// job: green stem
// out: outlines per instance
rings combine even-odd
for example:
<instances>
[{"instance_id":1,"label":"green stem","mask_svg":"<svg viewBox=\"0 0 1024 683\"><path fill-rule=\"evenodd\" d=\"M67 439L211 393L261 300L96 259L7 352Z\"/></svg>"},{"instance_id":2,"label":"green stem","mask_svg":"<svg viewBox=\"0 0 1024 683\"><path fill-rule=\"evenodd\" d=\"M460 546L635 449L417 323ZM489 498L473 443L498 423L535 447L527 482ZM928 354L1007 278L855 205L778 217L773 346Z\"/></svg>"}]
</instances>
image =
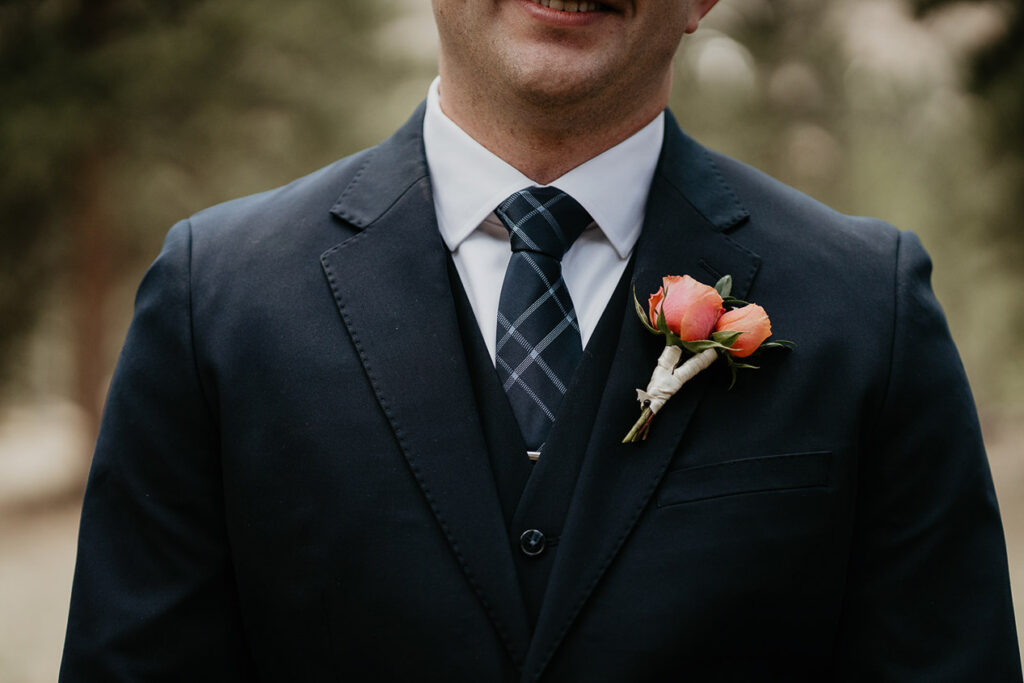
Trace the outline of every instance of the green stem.
<instances>
[{"instance_id":1,"label":"green stem","mask_svg":"<svg viewBox=\"0 0 1024 683\"><path fill-rule=\"evenodd\" d=\"M653 414L649 406L645 406L640 417L632 427L623 440L622 443L631 443L636 442L639 438L640 433L651 418Z\"/></svg>"}]
</instances>

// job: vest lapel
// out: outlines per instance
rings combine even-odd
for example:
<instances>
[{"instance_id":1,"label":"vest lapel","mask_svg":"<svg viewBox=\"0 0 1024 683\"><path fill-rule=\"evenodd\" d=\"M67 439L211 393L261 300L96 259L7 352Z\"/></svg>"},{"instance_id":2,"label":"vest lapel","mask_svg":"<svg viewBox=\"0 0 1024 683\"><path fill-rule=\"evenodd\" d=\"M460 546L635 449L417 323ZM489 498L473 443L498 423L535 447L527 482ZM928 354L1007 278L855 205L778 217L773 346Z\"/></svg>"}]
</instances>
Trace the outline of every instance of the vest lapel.
<instances>
[{"instance_id":1,"label":"vest lapel","mask_svg":"<svg viewBox=\"0 0 1024 683\"><path fill-rule=\"evenodd\" d=\"M646 386L664 342L643 329L628 298L622 313L618 344L582 463L524 669L524 680L537 680L634 527L663 476L708 382L722 377L714 366L691 381L658 414L647 440L633 445L619 443L639 412L634 389ZM707 151L682 134L671 115L666 117L665 142L647 205L644 229L636 248L633 278L638 296L643 299L658 288L663 275L688 274L711 285L724 273L734 276L733 294L742 299L752 283L761 260L726 233L746 221L747 214L724 181Z\"/></svg>"},{"instance_id":2,"label":"vest lapel","mask_svg":"<svg viewBox=\"0 0 1024 683\"><path fill-rule=\"evenodd\" d=\"M448 262L463 341L498 493L508 529L520 585L531 627L538 616L557 551L558 542L589 440L595 416L614 356L633 267L624 272L592 336L562 403L540 460L534 464L527 460L525 443L482 338L472 309L453 263ZM527 557L516 549L519 537L526 529L540 529L546 534L548 546L539 557Z\"/></svg>"},{"instance_id":3,"label":"vest lapel","mask_svg":"<svg viewBox=\"0 0 1024 683\"><path fill-rule=\"evenodd\" d=\"M514 553L522 591L531 625L536 622L559 550L560 540L568 511L591 436L595 418L615 352L632 269L628 267L624 273L583 353L583 357L563 400L539 461L535 463L509 527L509 535L514 544L524 531L535 528L545 534L547 546L541 556L529 557L520 552Z\"/></svg>"},{"instance_id":4,"label":"vest lapel","mask_svg":"<svg viewBox=\"0 0 1024 683\"><path fill-rule=\"evenodd\" d=\"M470 303L453 262L449 258L449 271L466 357L494 479L506 523L510 522L534 466L526 456L526 446L520 429L492 362ZM510 537L513 547L517 538Z\"/></svg>"}]
</instances>

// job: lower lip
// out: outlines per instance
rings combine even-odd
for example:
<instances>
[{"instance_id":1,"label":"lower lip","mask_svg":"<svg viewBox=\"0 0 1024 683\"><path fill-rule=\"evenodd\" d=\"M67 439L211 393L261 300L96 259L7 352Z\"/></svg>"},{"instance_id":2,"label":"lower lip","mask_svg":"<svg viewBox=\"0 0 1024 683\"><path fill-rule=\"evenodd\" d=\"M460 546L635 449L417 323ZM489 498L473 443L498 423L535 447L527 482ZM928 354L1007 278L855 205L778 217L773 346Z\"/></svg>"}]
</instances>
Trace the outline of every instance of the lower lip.
<instances>
[{"instance_id":1,"label":"lower lip","mask_svg":"<svg viewBox=\"0 0 1024 683\"><path fill-rule=\"evenodd\" d=\"M566 28L588 26L600 21L608 15L607 11L600 10L589 12L569 12L546 7L530 0L519 0L521 6L533 18L551 26Z\"/></svg>"}]
</instances>

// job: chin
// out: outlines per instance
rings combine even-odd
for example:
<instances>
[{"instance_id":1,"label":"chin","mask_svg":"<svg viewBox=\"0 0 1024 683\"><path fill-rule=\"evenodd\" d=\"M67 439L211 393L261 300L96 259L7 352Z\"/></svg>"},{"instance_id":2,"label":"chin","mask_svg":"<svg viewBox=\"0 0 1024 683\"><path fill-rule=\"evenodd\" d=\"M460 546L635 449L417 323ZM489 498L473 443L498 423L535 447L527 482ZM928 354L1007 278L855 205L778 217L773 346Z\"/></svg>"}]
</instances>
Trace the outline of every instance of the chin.
<instances>
[{"instance_id":1,"label":"chin","mask_svg":"<svg viewBox=\"0 0 1024 683\"><path fill-rule=\"evenodd\" d=\"M525 99L535 105L567 107L585 103L593 100L608 90L611 79L607 75L596 69L562 68L552 68L552 64L565 64L565 61L548 59L534 62L529 66L522 62L516 65L509 81L517 84L515 90Z\"/></svg>"}]
</instances>

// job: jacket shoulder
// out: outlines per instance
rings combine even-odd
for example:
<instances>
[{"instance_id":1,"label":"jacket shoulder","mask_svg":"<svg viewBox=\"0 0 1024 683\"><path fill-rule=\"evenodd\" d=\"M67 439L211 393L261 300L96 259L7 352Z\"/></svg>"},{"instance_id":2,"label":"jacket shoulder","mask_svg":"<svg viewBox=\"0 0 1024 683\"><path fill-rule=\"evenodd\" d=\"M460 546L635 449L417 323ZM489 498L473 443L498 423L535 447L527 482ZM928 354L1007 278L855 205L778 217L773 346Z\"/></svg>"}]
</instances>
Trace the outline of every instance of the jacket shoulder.
<instances>
[{"instance_id":1,"label":"jacket shoulder","mask_svg":"<svg viewBox=\"0 0 1024 683\"><path fill-rule=\"evenodd\" d=\"M764 248L774 247L799 253L806 251L808 257L823 258L845 264L883 261L892 264L901 232L886 221L874 218L844 214L751 166L711 150L710 155L741 203L750 213L750 221L759 241L764 241Z\"/></svg>"},{"instance_id":2,"label":"jacket shoulder","mask_svg":"<svg viewBox=\"0 0 1024 683\"><path fill-rule=\"evenodd\" d=\"M216 240L243 241L268 237L290 225L308 224L311 219L326 220L339 195L373 153L375 148L368 148L345 157L282 186L254 194L234 199L206 208L189 218L196 241Z\"/></svg>"}]
</instances>

